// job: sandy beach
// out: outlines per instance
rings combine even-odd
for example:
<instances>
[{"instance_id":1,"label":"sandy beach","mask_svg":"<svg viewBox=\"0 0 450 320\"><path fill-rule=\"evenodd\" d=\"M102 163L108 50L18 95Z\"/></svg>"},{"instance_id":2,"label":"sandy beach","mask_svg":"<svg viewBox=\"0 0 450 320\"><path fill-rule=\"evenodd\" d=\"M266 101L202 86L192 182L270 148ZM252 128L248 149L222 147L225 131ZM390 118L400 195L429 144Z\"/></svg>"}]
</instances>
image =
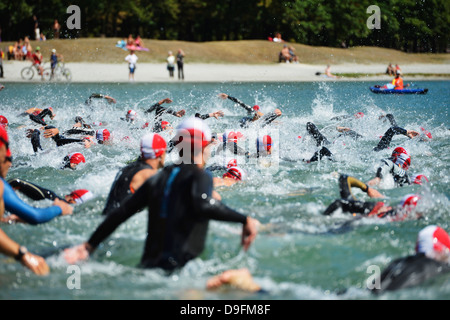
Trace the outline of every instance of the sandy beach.
<instances>
[{"instance_id":1,"label":"sandy beach","mask_svg":"<svg viewBox=\"0 0 450 320\"><path fill-rule=\"evenodd\" d=\"M263 65L233 64L219 64L185 63L185 82L289 82L336 81L336 79L316 75L317 71L323 73L325 69L325 65L316 65L287 63ZM92 82L96 83L103 82L128 82L128 68L126 63L101 63L67 62L66 67L70 69L72 74L72 82ZM392 79L388 75L379 75L385 71L387 65L381 64L338 64L331 67L332 73L361 74L365 76L353 77L342 77L337 81L382 81ZM401 65L405 81L416 80L450 80L450 64L411 64L409 65ZM135 82L179 82L176 70L174 78L169 78L165 63L138 63L135 75ZM5 78L0 79L2 83L15 82L42 82L37 75L31 80L22 80L20 73L23 68L29 66L31 62L13 61L4 61ZM44 67L50 67L47 63ZM408 73L414 75L408 77ZM432 76L438 74L442 76Z\"/></svg>"}]
</instances>

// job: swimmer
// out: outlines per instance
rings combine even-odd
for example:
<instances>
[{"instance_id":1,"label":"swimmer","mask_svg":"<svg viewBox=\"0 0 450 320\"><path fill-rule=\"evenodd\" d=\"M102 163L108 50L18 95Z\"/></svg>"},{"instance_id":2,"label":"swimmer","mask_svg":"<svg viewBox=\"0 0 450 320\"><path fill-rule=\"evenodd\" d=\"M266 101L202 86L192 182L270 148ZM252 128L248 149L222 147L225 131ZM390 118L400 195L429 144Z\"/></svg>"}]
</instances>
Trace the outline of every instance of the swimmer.
<instances>
[{"instance_id":1,"label":"swimmer","mask_svg":"<svg viewBox=\"0 0 450 320\"><path fill-rule=\"evenodd\" d=\"M374 286L371 292L375 294L381 294L390 291L400 290L401 289L415 287L436 276L448 273L450 272L450 238L447 232L443 229L435 225L430 225L421 230L418 235L416 243L415 254L394 260L381 274L379 286Z\"/></svg>"},{"instance_id":2,"label":"swimmer","mask_svg":"<svg viewBox=\"0 0 450 320\"><path fill-rule=\"evenodd\" d=\"M112 185L104 208L102 214L106 215L114 209L118 208L123 200L128 196L132 195L141 187L143 183L158 172L158 170L164 167L167 145L166 141L159 134L149 133L141 138L140 147L141 154L138 160L133 162L120 170L115 179Z\"/></svg>"},{"instance_id":3,"label":"swimmer","mask_svg":"<svg viewBox=\"0 0 450 320\"><path fill-rule=\"evenodd\" d=\"M230 96L224 93L218 95L220 98L225 100L228 99L238 104L246 110L248 115L240 120L241 127L246 128L252 123L256 122L261 123L261 127L268 125L282 115L281 109L276 109L272 112L265 115L260 111L260 107L257 105L251 107L242 102L236 98Z\"/></svg>"},{"instance_id":4,"label":"swimmer","mask_svg":"<svg viewBox=\"0 0 450 320\"><path fill-rule=\"evenodd\" d=\"M367 217L389 218L391 220L395 221L402 220L408 217L415 217L420 218L420 214L415 210L420 197L417 195L408 195L404 197L399 205L394 208L385 204L384 202L358 201L353 195L351 191L352 186L358 188L367 194L371 198L381 198L385 197L381 193L355 178L345 175L340 175L339 180L340 193L341 199L335 200L322 214L328 216L340 209L345 213L358 214Z\"/></svg>"},{"instance_id":5,"label":"swimmer","mask_svg":"<svg viewBox=\"0 0 450 320\"><path fill-rule=\"evenodd\" d=\"M80 163L85 163L86 161L84 155L80 153L74 153L66 156L63 161L63 167L61 167L61 169L65 169L68 168L75 171Z\"/></svg>"},{"instance_id":6,"label":"swimmer","mask_svg":"<svg viewBox=\"0 0 450 320\"><path fill-rule=\"evenodd\" d=\"M405 185L409 185L412 183L410 178L407 172L411 164L411 158L408 153L405 149L401 147L394 148L394 151L389 159L383 159L380 166L377 169L376 173L376 177L370 180L367 184L370 186L374 186L379 185L383 178L389 176L393 178L395 185L400 187Z\"/></svg>"},{"instance_id":7,"label":"swimmer","mask_svg":"<svg viewBox=\"0 0 450 320\"><path fill-rule=\"evenodd\" d=\"M224 116L224 112L219 110L220 111L217 111L212 113L201 115L203 114L197 113L196 112L195 117L199 118L203 120L214 117L216 119L217 119Z\"/></svg>"},{"instance_id":8,"label":"swimmer","mask_svg":"<svg viewBox=\"0 0 450 320\"><path fill-rule=\"evenodd\" d=\"M47 115L51 117L49 118L53 121L56 116L52 107L50 107L45 109L35 108L31 108L27 110L22 114L25 115L29 115L29 117L32 121L42 125L46 127L47 124L44 119Z\"/></svg>"},{"instance_id":9,"label":"swimmer","mask_svg":"<svg viewBox=\"0 0 450 320\"><path fill-rule=\"evenodd\" d=\"M168 272L182 268L185 264L199 256L204 250L208 229L209 220L216 220L243 224L241 243L244 250L248 250L255 239L257 234L258 221L250 217L241 214L212 198L213 184L211 175L204 170L209 151L208 145L211 141L211 132L207 124L197 118L193 117L185 120L177 128L177 132L180 142L177 146L180 153L180 162L167 166L154 176L146 181L133 195L122 202L120 207L112 211L84 244L65 250L65 259L70 264L87 259L103 240L107 238L120 224L136 213L147 207L149 216L149 222L144 252L139 266L146 268L160 268Z\"/></svg>"},{"instance_id":10,"label":"swimmer","mask_svg":"<svg viewBox=\"0 0 450 320\"><path fill-rule=\"evenodd\" d=\"M82 144L87 148L91 147L90 139L84 139L67 138L59 133L59 129L53 126L47 126L40 129L44 129L44 138L48 139L51 138L55 143L57 147L58 147L73 143L78 143ZM40 142L40 131L37 129L27 129L27 136L30 140L35 153L43 149Z\"/></svg>"},{"instance_id":11,"label":"swimmer","mask_svg":"<svg viewBox=\"0 0 450 320\"><path fill-rule=\"evenodd\" d=\"M116 99L112 98L111 96L95 93L93 93L85 102L86 105L91 105L93 99L105 99L109 104L116 103Z\"/></svg>"},{"instance_id":12,"label":"swimmer","mask_svg":"<svg viewBox=\"0 0 450 320\"><path fill-rule=\"evenodd\" d=\"M2 126L6 131L8 128L9 123L6 117L2 115L0 115L0 126Z\"/></svg>"},{"instance_id":13,"label":"swimmer","mask_svg":"<svg viewBox=\"0 0 450 320\"><path fill-rule=\"evenodd\" d=\"M227 186L231 186L241 181L246 181L247 179L247 174L245 170L237 166L233 166L229 168L228 168L221 178L217 177L213 178L214 187Z\"/></svg>"},{"instance_id":14,"label":"swimmer","mask_svg":"<svg viewBox=\"0 0 450 320\"><path fill-rule=\"evenodd\" d=\"M165 98L156 103L144 112L146 113L150 113L155 112L154 123L155 123L159 122L164 114L170 114L176 117L180 118L184 116L186 112L184 109L177 111L175 111L169 108L166 108L162 107L162 104L167 103L169 104L173 102L170 98Z\"/></svg>"},{"instance_id":15,"label":"swimmer","mask_svg":"<svg viewBox=\"0 0 450 320\"><path fill-rule=\"evenodd\" d=\"M5 180L6 177L9 170L12 165L12 156L9 147L8 137L6 132L3 127L0 126L0 147L3 145L7 147L3 161L0 165L0 177L3 187L3 195L4 211L0 207L1 220L4 221L3 213L6 211L19 217L24 222L35 225L47 222L58 216L71 215L74 209L64 201L59 199L55 199L52 206L44 208L36 208L29 205L20 199L9 184Z\"/></svg>"}]
</instances>

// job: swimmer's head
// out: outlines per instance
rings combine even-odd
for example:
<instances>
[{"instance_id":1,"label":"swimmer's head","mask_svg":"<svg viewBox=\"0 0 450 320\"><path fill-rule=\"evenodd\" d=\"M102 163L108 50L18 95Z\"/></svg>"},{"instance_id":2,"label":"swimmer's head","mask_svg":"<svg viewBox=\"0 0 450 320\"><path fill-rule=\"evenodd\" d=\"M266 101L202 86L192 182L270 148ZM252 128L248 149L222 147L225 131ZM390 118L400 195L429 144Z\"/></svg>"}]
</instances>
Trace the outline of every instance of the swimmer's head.
<instances>
[{"instance_id":1,"label":"swimmer's head","mask_svg":"<svg viewBox=\"0 0 450 320\"><path fill-rule=\"evenodd\" d=\"M260 111L260 107L258 105L254 105L253 108L254 111Z\"/></svg>"},{"instance_id":2,"label":"swimmer's head","mask_svg":"<svg viewBox=\"0 0 450 320\"><path fill-rule=\"evenodd\" d=\"M228 161L227 166L228 169L233 167L237 167L237 161L236 159L232 159Z\"/></svg>"},{"instance_id":3,"label":"swimmer's head","mask_svg":"<svg viewBox=\"0 0 450 320\"><path fill-rule=\"evenodd\" d=\"M428 178L424 175L423 174L419 174L414 177L413 182L415 184L421 185L429 182Z\"/></svg>"},{"instance_id":4,"label":"swimmer's head","mask_svg":"<svg viewBox=\"0 0 450 320\"><path fill-rule=\"evenodd\" d=\"M171 126L169 122L165 121L161 121L161 126L162 130L167 130L171 128Z\"/></svg>"},{"instance_id":5,"label":"swimmer's head","mask_svg":"<svg viewBox=\"0 0 450 320\"><path fill-rule=\"evenodd\" d=\"M161 157L165 153L167 148L167 144L163 137L158 134L154 133L149 133L141 138L140 147L141 155L144 160L151 159L155 159Z\"/></svg>"},{"instance_id":6,"label":"swimmer's head","mask_svg":"<svg viewBox=\"0 0 450 320\"><path fill-rule=\"evenodd\" d=\"M212 137L211 131L207 123L200 119L195 117L191 117L181 122L177 129L177 136L179 143L184 145L188 142L191 146L193 151L204 148L210 144Z\"/></svg>"},{"instance_id":7,"label":"swimmer's head","mask_svg":"<svg viewBox=\"0 0 450 320\"><path fill-rule=\"evenodd\" d=\"M126 115L126 120L129 121L133 121L135 120L137 116L137 112L133 110L128 110L127 114Z\"/></svg>"},{"instance_id":8,"label":"swimmer's head","mask_svg":"<svg viewBox=\"0 0 450 320\"><path fill-rule=\"evenodd\" d=\"M363 118L364 117L364 113L363 112L359 112L354 115L354 116L356 119Z\"/></svg>"},{"instance_id":9,"label":"swimmer's head","mask_svg":"<svg viewBox=\"0 0 450 320\"><path fill-rule=\"evenodd\" d=\"M3 146L5 146L6 152L9 148L9 141L8 134L5 127L4 126L0 126L0 149Z\"/></svg>"},{"instance_id":10,"label":"swimmer's head","mask_svg":"<svg viewBox=\"0 0 450 320\"><path fill-rule=\"evenodd\" d=\"M228 169L226 173L223 176L223 178L229 178L240 181L244 181L247 179L247 175L245 171L241 168L235 166Z\"/></svg>"},{"instance_id":11,"label":"swimmer's head","mask_svg":"<svg viewBox=\"0 0 450 320\"><path fill-rule=\"evenodd\" d=\"M391 157L393 162L398 165L404 170L408 170L411 164L411 159L408 153L405 149L401 147L398 147L394 149L394 150Z\"/></svg>"},{"instance_id":12,"label":"swimmer's head","mask_svg":"<svg viewBox=\"0 0 450 320\"><path fill-rule=\"evenodd\" d=\"M75 169L80 163L85 163L86 161L84 155L80 153L74 153L69 155L69 164L71 169Z\"/></svg>"},{"instance_id":13,"label":"swimmer's head","mask_svg":"<svg viewBox=\"0 0 450 320\"><path fill-rule=\"evenodd\" d=\"M401 202L400 205L405 212L411 212L415 210L420 199L420 197L416 194L410 194L403 197Z\"/></svg>"},{"instance_id":14,"label":"swimmer's head","mask_svg":"<svg viewBox=\"0 0 450 320\"><path fill-rule=\"evenodd\" d=\"M97 141L101 144L105 144L109 142L111 142L111 136L110 132L106 129L100 129L96 131L96 137Z\"/></svg>"},{"instance_id":15,"label":"swimmer's head","mask_svg":"<svg viewBox=\"0 0 450 320\"><path fill-rule=\"evenodd\" d=\"M84 189L80 189L72 192L68 195L65 196L65 199L68 203L73 204L81 204L86 202L94 197L93 193L91 191Z\"/></svg>"},{"instance_id":16,"label":"swimmer's head","mask_svg":"<svg viewBox=\"0 0 450 320\"><path fill-rule=\"evenodd\" d=\"M8 121L6 117L2 115L0 115L0 126L4 127L6 130L8 126Z\"/></svg>"},{"instance_id":17,"label":"swimmer's head","mask_svg":"<svg viewBox=\"0 0 450 320\"><path fill-rule=\"evenodd\" d=\"M431 225L421 230L418 235L416 246L416 252L425 254L428 258L444 262L450 262L450 238L447 232L441 228L435 225Z\"/></svg>"},{"instance_id":18,"label":"swimmer's head","mask_svg":"<svg viewBox=\"0 0 450 320\"><path fill-rule=\"evenodd\" d=\"M272 140L271 136L267 135L265 135L257 138L256 144L257 146L257 151L260 152L266 151L266 152L270 153L272 149Z\"/></svg>"}]
</instances>

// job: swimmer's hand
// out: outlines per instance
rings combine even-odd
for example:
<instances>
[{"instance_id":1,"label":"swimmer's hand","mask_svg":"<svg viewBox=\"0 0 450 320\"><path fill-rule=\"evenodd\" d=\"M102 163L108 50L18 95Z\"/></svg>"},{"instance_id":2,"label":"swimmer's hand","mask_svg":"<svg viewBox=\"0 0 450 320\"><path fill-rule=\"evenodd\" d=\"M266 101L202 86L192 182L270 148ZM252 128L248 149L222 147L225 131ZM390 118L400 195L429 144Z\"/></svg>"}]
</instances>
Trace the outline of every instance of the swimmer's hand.
<instances>
[{"instance_id":1,"label":"swimmer's hand","mask_svg":"<svg viewBox=\"0 0 450 320\"><path fill-rule=\"evenodd\" d=\"M420 135L419 134L417 131L411 130L407 130L407 136L412 139Z\"/></svg>"},{"instance_id":2,"label":"swimmer's hand","mask_svg":"<svg viewBox=\"0 0 450 320\"><path fill-rule=\"evenodd\" d=\"M183 109L184 110L181 110L176 113L176 117L180 117L180 118L184 116L186 113L187 112Z\"/></svg>"},{"instance_id":3,"label":"swimmer's hand","mask_svg":"<svg viewBox=\"0 0 450 320\"><path fill-rule=\"evenodd\" d=\"M221 93L217 96L219 96L219 98L226 100L228 97L228 95L224 93Z\"/></svg>"},{"instance_id":4,"label":"swimmer's hand","mask_svg":"<svg viewBox=\"0 0 450 320\"><path fill-rule=\"evenodd\" d=\"M31 253L27 252L22 258L20 262L34 273L37 275L47 275L50 271L49 267L43 258L40 256L35 255Z\"/></svg>"},{"instance_id":5,"label":"swimmer's hand","mask_svg":"<svg viewBox=\"0 0 450 320\"><path fill-rule=\"evenodd\" d=\"M212 117L216 118L217 120L219 117L223 117L224 116L224 112L222 111L215 111L217 112L210 113L209 116Z\"/></svg>"},{"instance_id":6,"label":"swimmer's hand","mask_svg":"<svg viewBox=\"0 0 450 320\"><path fill-rule=\"evenodd\" d=\"M258 232L258 229L260 225L259 221L250 217L247 217L247 219L246 223L243 227L242 235L242 239L241 244L246 252L255 239Z\"/></svg>"},{"instance_id":7,"label":"swimmer's hand","mask_svg":"<svg viewBox=\"0 0 450 320\"><path fill-rule=\"evenodd\" d=\"M60 207L62 211L62 214L60 215L70 215L73 213L73 209L68 203L57 198L57 199L54 200L53 205Z\"/></svg>"},{"instance_id":8,"label":"swimmer's hand","mask_svg":"<svg viewBox=\"0 0 450 320\"><path fill-rule=\"evenodd\" d=\"M48 129L44 130L44 138L50 138L55 136L59 134L59 129L55 128L51 128L53 129Z\"/></svg>"},{"instance_id":9,"label":"swimmer's hand","mask_svg":"<svg viewBox=\"0 0 450 320\"><path fill-rule=\"evenodd\" d=\"M87 260L89 258L90 252L92 252L90 245L87 243L85 243L74 247L65 249L64 252L64 258L68 264L74 264L78 262Z\"/></svg>"},{"instance_id":10,"label":"swimmer's hand","mask_svg":"<svg viewBox=\"0 0 450 320\"><path fill-rule=\"evenodd\" d=\"M166 98L158 102L159 105L161 105L165 103L171 103L174 101L169 98Z\"/></svg>"},{"instance_id":11,"label":"swimmer's hand","mask_svg":"<svg viewBox=\"0 0 450 320\"><path fill-rule=\"evenodd\" d=\"M2 86L0 83L0 91L4 89L5 88L3 84Z\"/></svg>"}]
</instances>

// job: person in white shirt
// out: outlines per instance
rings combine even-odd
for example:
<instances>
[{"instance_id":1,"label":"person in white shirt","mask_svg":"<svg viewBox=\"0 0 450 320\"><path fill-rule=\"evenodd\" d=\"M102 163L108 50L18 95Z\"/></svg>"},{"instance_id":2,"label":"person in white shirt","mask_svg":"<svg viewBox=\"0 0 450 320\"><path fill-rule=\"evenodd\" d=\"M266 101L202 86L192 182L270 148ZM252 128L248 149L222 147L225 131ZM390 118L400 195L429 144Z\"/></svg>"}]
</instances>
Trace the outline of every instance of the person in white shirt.
<instances>
[{"instance_id":1,"label":"person in white shirt","mask_svg":"<svg viewBox=\"0 0 450 320\"><path fill-rule=\"evenodd\" d=\"M134 81L134 74L136 67L136 65L138 58L134 52L135 51L131 50L129 55L126 56L125 59L129 64L129 79L130 81Z\"/></svg>"},{"instance_id":2,"label":"person in white shirt","mask_svg":"<svg viewBox=\"0 0 450 320\"><path fill-rule=\"evenodd\" d=\"M167 68L169 71L169 75L172 79L174 76L175 63L176 59L172 52L173 51L169 51L168 53L167 64Z\"/></svg>"}]
</instances>

